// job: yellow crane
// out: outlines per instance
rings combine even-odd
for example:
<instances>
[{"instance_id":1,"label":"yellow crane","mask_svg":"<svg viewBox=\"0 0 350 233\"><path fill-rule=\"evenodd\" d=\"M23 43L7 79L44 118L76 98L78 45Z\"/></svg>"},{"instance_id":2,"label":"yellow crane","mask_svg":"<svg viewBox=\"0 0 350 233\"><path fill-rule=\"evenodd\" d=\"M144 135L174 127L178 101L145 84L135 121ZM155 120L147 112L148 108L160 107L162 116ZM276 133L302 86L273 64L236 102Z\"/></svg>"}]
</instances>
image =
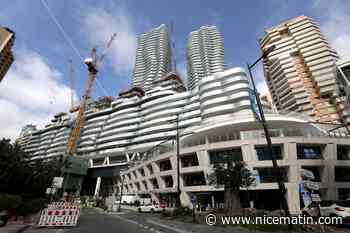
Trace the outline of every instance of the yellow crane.
<instances>
[{"instance_id":1,"label":"yellow crane","mask_svg":"<svg viewBox=\"0 0 350 233\"><path fill-rule=\"evenodd\" d=\"M73 156L76 152L77 146L81 131L84 125L85 121L84 117L86 108L88 102L91 97L92 88L98 72L98 66L100 66L103 60L108 49L115 38L116 34L114 33L110 39L107 44L106 49L99 59L97 57L97 52L96 48L92 48L91 57L86 58L83 62L87 65L88 71L88 78L85 89L84 94L81 101L76 119L72 130L68 140L68 154Z\"/></svg>"}]
</instances>

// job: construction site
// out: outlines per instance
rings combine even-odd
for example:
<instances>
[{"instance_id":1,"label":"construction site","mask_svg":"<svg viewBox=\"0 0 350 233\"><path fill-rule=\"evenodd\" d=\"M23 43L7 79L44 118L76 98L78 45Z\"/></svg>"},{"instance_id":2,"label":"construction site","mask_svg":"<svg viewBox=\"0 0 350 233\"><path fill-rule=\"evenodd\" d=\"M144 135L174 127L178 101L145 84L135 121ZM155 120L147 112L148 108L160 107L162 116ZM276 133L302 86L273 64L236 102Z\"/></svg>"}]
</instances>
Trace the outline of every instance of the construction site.
<instances>
[{"instance_id":1,"label":"construction site","mask_svg":"<svg viewBox=\"0 0 350 233\"><path fill-rule=\"evenodd\" d=\"M252 169L256 171L262 183L258 185L254 193L256 203L260 203L259 194L278 195L271 174L271 164L266 165L259 156L259 150L266 142L261 141L265 134L262 129L255 108L256 103L252 96L251 84L244 68L225 68L223 60L223 46L218 29L214 26L204 26L190 35L188 51L188 89L176 69L176 62L171 55L171 38L165 24L139 36L132 86L116 96L103 96L94 100L91 93L107 51L118 37L117 33L112 35L103 53L99 56L95 47L91 50L91 56L84 60L88 77L83 95L78 106L74 105L73 92L71 96L71 109L55 115L49 124L38 130L35 125L28 125L24 127L17 141L25 152L30 153L30 160L56 160L67 161L67 165L62 169L64 176L64 191L77 195L100 196L106 197L124 192L131 195L151 193L152 199L158 202L165 201L169 207L174 205L175 195L181 187L181 203L190 204L190 196L195 194L201 197L208 205L217 206L222 204L222 190L210 188L205 178L213 161L227 153L246 161ZM293 111L284 111L275 107L274 102L268 96L261 96L261 102L273 138L272 143L279 151L280 159L285 160L283 169L288 187L288 202L295 213L300 210L298 183L293 177L297 177L303 160L298 159L311 159L307 167L316 173L318 177L337 177L341 169L332 163L333 171L331 176L324 164L316 162L323 159L334 161L337 153L350 153L348 138L347 123L339 119L347 115L342 109L337 111L334 103L316 96L315 85L311 80L302 79L304 85L308 86L307 93L313 96L314 111L306 112L302 108L299 112ZM327 188L334 181L326 178L321 194L324 199L350 195L350 186L340 184ZM299 60L295 58L296 75L304 77L307 69L306 62L302 68ZM199 49L205 49L206 43L219 47L215 51L209 50L207 54L198 53ZM70 68L72 91L74 69L72 64ZM319 122L321 115L334 117ZM272 205L265 205L261 208L276 208ZM302 22L307 22L309 18L300 18ZM211 63L202 63L207 59L212 59ZM327 110L320 105L326 102ZM197 34L203 38L197 41ZM308 73L309 77L313 77L313 73ZM327 108L333 110L331 115Z\"/></svg>"}]
</instances>

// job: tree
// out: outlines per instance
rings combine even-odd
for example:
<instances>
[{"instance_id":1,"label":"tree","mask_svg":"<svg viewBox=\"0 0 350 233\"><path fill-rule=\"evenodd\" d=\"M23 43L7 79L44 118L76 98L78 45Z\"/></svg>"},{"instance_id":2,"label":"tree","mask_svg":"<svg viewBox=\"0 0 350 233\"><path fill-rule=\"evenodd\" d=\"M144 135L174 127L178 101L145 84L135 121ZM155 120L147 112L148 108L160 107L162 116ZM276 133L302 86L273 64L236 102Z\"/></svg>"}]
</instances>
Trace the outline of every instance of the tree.
<instances>
[{"instance_id":1,"label":"tree","mask_svg":"<svg viewBox=\"0 0 350 233\"><path fill-rule=\"evenodd\" d=\"M208 175L208 180L210 185L220 186L224 186L224 201L225 213L233 215L238 215L242 214L242 207L240 198L239 193L241 187L249 186L254 180L250 171L246 166L245 162L241 161L233 161L232 156L225 156L226 163L218 163L214 164L213 168L213 172Z\"/></svg>"},{"instance_id":2,"label":"tree","mask_svg":"<svg viewBox=\"0 0 350 233\"><path fill-rule=\"evenodd\" d=\"M56 159L48 160L43 160L29 161L29 155L24 152L18 144L11 144L9 139L2 139L0 142L0 193L5 193L17 195L27 195L35 197L41 197L45 196L45 189L51 184L53 177L59 174L62 163L61 161Z\"/></svg>"}]
</instances>

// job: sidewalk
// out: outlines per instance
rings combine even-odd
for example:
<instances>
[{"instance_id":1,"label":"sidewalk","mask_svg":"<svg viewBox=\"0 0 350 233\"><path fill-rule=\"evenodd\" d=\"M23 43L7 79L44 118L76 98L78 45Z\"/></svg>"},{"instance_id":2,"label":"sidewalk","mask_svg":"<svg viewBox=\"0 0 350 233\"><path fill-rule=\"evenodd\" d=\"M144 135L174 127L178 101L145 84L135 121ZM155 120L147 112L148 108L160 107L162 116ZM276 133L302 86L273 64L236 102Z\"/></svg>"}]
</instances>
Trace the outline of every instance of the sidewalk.
<instances>
[{"instance_id":1,"label":"sidewalk","mask_svg":"<svg viewBox=\"0 0 350 233\"><path fill-rule=\"evenodd\" d=\"M21 221L10 221L12 222L8 222L5 226L1 227L0 228L0 233L19 233L23 232L30 227L31 227L31 224L25 223L24 223Z\"/></svg>"}]
</instances>

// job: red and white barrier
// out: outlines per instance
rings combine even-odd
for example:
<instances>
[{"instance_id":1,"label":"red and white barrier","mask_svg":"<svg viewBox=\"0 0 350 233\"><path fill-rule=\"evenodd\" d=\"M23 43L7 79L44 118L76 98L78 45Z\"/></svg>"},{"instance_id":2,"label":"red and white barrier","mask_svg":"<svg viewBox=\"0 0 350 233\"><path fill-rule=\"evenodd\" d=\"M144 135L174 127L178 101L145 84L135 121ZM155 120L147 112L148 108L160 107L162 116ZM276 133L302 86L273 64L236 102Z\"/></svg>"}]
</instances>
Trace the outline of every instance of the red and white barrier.
<instances>
[{"instance_id":1,"label":"red and white barrier","mask_svg":"<svg viewBox=\"0 0 350 233\"><path fill-rule=\"evenodd\" d=\"M77 209L79 208L78 204L70 202L53 202L48 205L48 209Z\"/></svg>"},{"instance_id":2,"label":"red and white barrier","mask_svg":"<svg viewBox=\"0 0 350 233\"><path fill-rule=\"evenodd\" d=\"M73 208L62 208L52 209L54 205L53 205L49 208L42 210L40 218L38 224L38 226L44 227L55 226L76 226L77 224L80 213L80 209L75 206L70 206Z\"/></svg>"}]
</instances>

